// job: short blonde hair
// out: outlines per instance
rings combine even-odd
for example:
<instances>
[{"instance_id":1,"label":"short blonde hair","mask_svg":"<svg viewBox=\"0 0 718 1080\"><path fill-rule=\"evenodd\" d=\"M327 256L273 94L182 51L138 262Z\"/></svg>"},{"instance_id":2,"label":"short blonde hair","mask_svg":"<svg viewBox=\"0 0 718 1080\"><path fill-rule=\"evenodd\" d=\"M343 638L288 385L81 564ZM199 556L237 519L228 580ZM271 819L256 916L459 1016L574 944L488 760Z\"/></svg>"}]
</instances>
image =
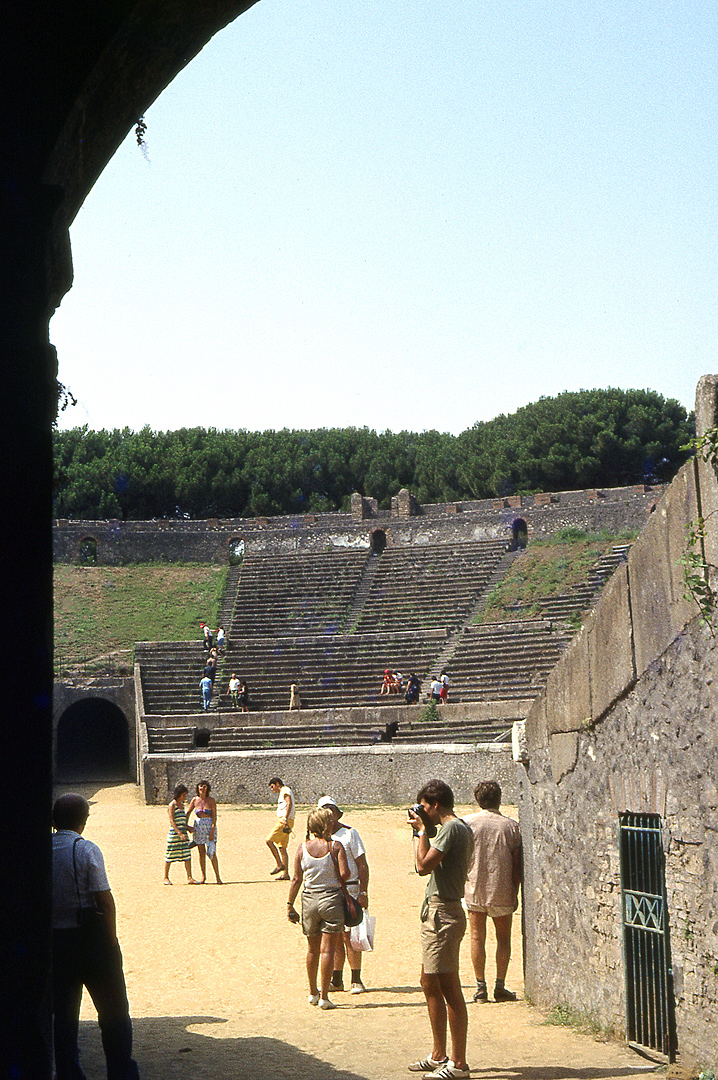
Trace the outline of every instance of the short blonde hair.
<instances>
[{"instance_id":1,"label":"short blonde hair","mask_svg":"<svg viewBox=\"0 0 718 1080\"><path fill-rule=\"evenodd\" d=\"M332 812L326 808L315 810L309 814L307 825L307 839L314 836L331 842L333 818Z\"/></svg>"}]
</instances>

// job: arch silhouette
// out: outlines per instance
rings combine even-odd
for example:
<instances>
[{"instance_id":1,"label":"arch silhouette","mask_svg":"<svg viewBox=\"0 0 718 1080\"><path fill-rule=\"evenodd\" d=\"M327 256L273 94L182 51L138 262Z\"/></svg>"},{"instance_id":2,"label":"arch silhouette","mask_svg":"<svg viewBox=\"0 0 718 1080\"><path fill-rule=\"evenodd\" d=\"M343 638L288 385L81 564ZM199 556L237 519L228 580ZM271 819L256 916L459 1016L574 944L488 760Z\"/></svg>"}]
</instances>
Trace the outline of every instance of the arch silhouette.
<instances>
[{"instance_id":1,"label":"arch silhouette","mask_svg":"<svg viewBox=\"0 0 718 1080\"><path fill-rule=\"evenodd\" d=\"M382 529L374 529L371 534L371 550L372 554L381 555L386 546L387 541L386 532Z\"/></svg>"},{"instance_id":2,"label":"arch silhouette","mask_svg":"<svg viewBox=\"0 0 718 1080\"><path fill-rule=\"evenodd\" d=\"M6 521L23 522L23 558L17 558L15 531L5 530L0 567L4 609L12 614L0 628L0 696L12 721L3 735L3 758L8 774L20 776L34 796L24 809L23 842L15 850L12 918L5 920L10 954L25 957L0 992L0 1012L8 1018L7 1059L17 1074L44 1080L50 1076L48 979L50 946L47 882L51 873L48 810L52 789L52 649L52 548L51 537L53 474L51 430L58 403L57 355L49 339L49 319L73 281L68 229L85 197L123 139L154 100L212 36L257 1L253 0L174 1L138 0L132 3L38 0L31 4L6 4L0 41L0 80L14 103L0 119L0 222L0 270L4 310L12 315L0 320L0 353L5 359L3 393L0 397L0 457L4 474L0 500ZM17 641L36 643L28 649L22 679L17 674ZM72 714L60 733L64 753L65 728L72 731Z\"/></svg>"},{"instance_id":3,"label":"arch silhouette","mask_svg":"<svg viewBox=\"0 0 718 1080\"><path fill-rule=\"evenodd\" d=\"M97 697L87 697L70 705L62 714L58 722L56 762L58 778L76 781L125 780L130 778L130 745L128 721L121 709L111 701Z\"/></svg>"}]
</instances>

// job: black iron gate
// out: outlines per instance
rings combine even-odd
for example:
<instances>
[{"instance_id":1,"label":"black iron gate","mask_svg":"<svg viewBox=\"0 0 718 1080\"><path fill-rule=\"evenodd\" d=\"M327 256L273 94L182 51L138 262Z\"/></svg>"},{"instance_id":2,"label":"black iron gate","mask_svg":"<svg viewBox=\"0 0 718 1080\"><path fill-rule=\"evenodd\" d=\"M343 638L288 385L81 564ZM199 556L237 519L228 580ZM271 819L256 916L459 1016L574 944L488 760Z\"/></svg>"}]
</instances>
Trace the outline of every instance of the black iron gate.
<instances>
[{"instance_id":1,"label":"black iron gate","mask_svg":"<svg viewBox=\"0 0 718 1080\"><path fill-rule=\"evenodd\" d=\"M629 1044L640 1050L655 1052L670 1061L675 1060L675 1026L667 909L665 893L665 869L661 817L656 814L623 813L620 817L619 828L623 924L624 960L627 1006L626 1029Z\"/></svg>"}]
</instances>

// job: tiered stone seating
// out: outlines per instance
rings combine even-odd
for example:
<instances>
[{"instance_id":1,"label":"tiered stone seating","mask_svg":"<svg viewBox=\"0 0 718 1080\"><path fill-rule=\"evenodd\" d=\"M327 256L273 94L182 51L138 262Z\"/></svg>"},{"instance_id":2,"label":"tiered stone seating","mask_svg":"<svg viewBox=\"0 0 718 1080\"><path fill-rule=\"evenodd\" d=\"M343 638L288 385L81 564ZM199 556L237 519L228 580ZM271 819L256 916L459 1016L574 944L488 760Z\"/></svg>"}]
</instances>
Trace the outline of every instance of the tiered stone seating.
<instances>
[{"instance_id":1,"label":"tiered stone seating","mask_svg":"<svg viewBox=\"0 0 718 1080\"><path fill-rule=\"evenodd\" d=\"M602 587L619 564L626 559L631 545L625 544L615 546L598 560L591 570L586 580L573 586L569 593L537 598L524 604L516 605L515 611L519 612L523 609L538 609L543 617L554 622L568 622L592 608Z\"/></svg>"},{"instance_id":2,"label":"tiered stone seating","mask_svg":"<svg viewBox=\"0 0 718 1080\"><path fill-rule=\"evenodd\" d=\"M232 672L248 681L251 711L272 711L288 709L291 683L298 683L304 708L326 708L375 703L394 704L404 700L396 695L379 697L385 667L408 674L415 670L422 678L447 637L442 630L400 634L330 635L298 639L282 637L234 641L231 653L219 662L212 710L229 709L228 684ZM146 715L196 713L202 709L199 686L205 655L200 643L137 643L135 656L140 668L145 711Z\"/></svg>"},{"instance_id":3,"label":"tiered stone seating","mask_svg":"<svg viewBox=\"0 0 718 1080\"><path fill-rule=\"evenodd\" d=\"M301 747L326 747L376 743L383 728L371 723L353 724L326 724L279 726L237 726L217 728L208 733L200 725L165 728L148 725L148 740L151 753L181 753L200 749L212 752L234 750L285 749ZM511 719L475 721L449 720L424 721L418 719L401 725L393 743L401 744L431 741L444 742L504 742L510 740Z\"/></svg>"},{"instance_id":4,"label":"tiered stone seating","mask_svg":"<svg viewBox=\"0 0 718 1080\"><path fill-rule=\"evenodd\" d=\"M146 714L196 713L202 711L202 695L199 685L207 655L201 641L191 642L141 642L135 644L135 660L139 665L144 704ZM219 688L224 660L220 657L215 685L215 694ZM212 703L212 709L218 708L216 696Z\"/></svg>"},{"instance_id":5,"label":"tiered stone seating","mask_svg":"<svg viewBox=\"0 0 718 1080\"><path fill-rule=\"evenodd\" d=\"M525 622L495 623L465 628L447 670L451 681L449 701L491 701L529 699L537 696L544 684L548 674L571 636L563 632L556 632L545 619Z\"/></svg>"},{"instance_id":6,"label":"tiered stone seating","mask_svg":"<svg viewBox=\"0 0 718 1080\"><path fill-rule=\"evenodd\" d=\"M223 694L232 672L248 681L252 710L288 709L291 683L298 683L303 708L326 708L378 703L393 704L404 699L394 695L379 697L384 669L398 670L407 675L414 670L422 680L447 637L444 631L420 631L388 634L332 635L297 638L278 637L235 641L225 664L221 686Z\"/></svg>"},{"instance_id":7,"label":"tiered stone seating","mask_svg":"<svg viewBox=\"0 0 718 1080\"><path fill-rule=\"evenodd\" d=\"M247 555L243 560L229 633L230 645L249 637L293 636L338 632L346 615L352 598L359 585L369 554L366 549L309 554Z\"/></svg>"},{"instance_id":8,"label":"tiered stone seating","mask_svg":"<svg viewBox=\"0 0 718 1080\"><path fill-rule=\"evenodd\" d=\"M413 628L447 627L453 629L462 625L469 616L494 569L506 551L506 541L474 541L457 544L437 544L427 547L387 548L382 554L373 583L355 628L356 632L402 630Z\"/></svg>"}]
</instances>

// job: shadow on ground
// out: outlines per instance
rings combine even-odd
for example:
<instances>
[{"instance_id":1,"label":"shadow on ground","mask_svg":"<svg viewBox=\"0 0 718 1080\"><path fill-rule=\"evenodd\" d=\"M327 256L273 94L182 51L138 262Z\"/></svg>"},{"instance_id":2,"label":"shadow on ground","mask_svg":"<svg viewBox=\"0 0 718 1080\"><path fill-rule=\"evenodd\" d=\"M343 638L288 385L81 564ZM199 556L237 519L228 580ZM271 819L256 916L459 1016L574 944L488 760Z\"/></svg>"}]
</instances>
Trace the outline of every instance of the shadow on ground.
<instances>
[{"instance_id":1,"label":"shadow on ground","mask_svg":"<svg viewBox=\"0 0 718 1080\"><path fill-rule=\"evenodd\" d=\"M279 1039L262 1037L246 1038L217 1038L215 1025L223 1023L223 1018L204 1016L156 1017L133 1019L134 1052L143 1080L175 1080L179 1077L195 1080L229 1080L248 1077L258 1080L365 1080L359 1074L339 1069ZM87 1021L80 1024L80 1046L81 1064L88 1077L105 1075L105 1062L96 1021ZM213 1033L209 1038L187 1028L205 1024L213 1025ZM192 982L188 979L187 990L191 992Z\"/></svg>"}]
</instances>

